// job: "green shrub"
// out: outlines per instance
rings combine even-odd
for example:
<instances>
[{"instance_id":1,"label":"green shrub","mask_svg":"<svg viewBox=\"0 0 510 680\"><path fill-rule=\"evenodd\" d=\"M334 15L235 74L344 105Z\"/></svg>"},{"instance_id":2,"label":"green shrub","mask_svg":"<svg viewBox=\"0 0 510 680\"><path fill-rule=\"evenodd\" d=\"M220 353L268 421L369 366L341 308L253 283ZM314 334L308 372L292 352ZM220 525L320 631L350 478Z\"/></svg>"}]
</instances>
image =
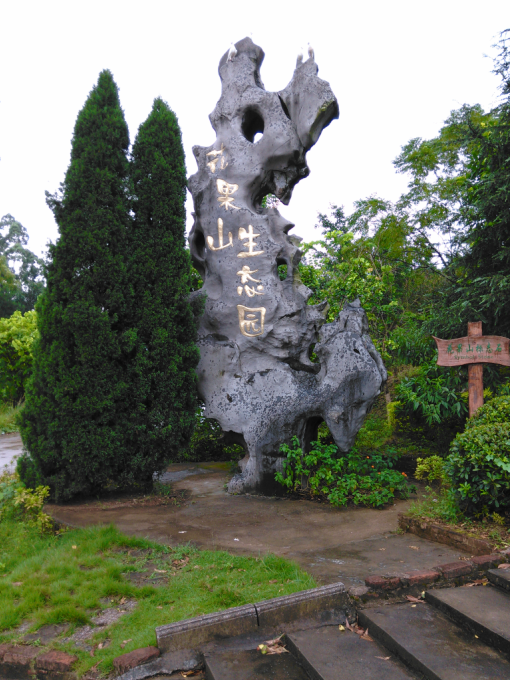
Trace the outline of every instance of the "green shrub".
<instances>
[{"instance_id":1,"label":"green shrub","mask_svg":"<svg viewBox=\"0 0 510 680\"><path fill-rule=\"evenodd\" d=\"M18 514L15 502L17 491L23 489L24 487L17 474L10 473L9 471L5 471L0 476L0 521L11 518L15 515Z\"/></svg>"},{"instance_id":2,"label":"green shrub","mask_svg":"<svg viewBox=\"0 0 510 680\"><path fill-rule=\"evenodd\" d=\"M407 498L410 492L415 492L415 488L407 485L405 473L400 473L393 469L393 460L378 453L367 455L361 454L355 449L344 455L339 455L338 449L335 445L312 441L310 453L305 454L299 446L299 439L293 437L293 447L283 444L279 451L286 456L283 465L283 472L276 472L275 480L291 491L303 490L314 496L324 496L334 506L344 506L351 501L353 504L379 507L387 503L397 496Z\"/></svg>"},{"instance_id":3,"label":"green shrub","mask_svg":"<svg viewBox=\"0 0 510 680\"><path fill-rule=\"evenodd\" d=\"M401 404L400 409L403 413L410 414L416 413L430 426L439 424L453 417L461 420L467 413L467 406L460 396L459 388L463 382L457 371L445 371L433 364L426 364L419 367L413 376L405 377L396 387L396 394Z\"/></svg>"},{"instance_id":4,"label":"green shrub","mask_svg":"<svg viewBox=\"0 0 510 680\"><path fill-rule=\"evenodd\" d=\"M481 414L482 424L468 427L463 433L458 434L451 446L451 452L445 462L445 470L458 497L462 508L470 514L482 513L487 514L497 509L510 507L510 422L484 421L492 412L495 418L500 411L496 406L493 412L489 409Z\"/></svg>"},{"instance_id":5,"label":"green shrub","mask_svg":"<svg viewBox=\"0 0 510 680\"><path fill-rule=\"evenodd\" d=\"M510 423L510 396L501 396L492 399L477 410L475 414L467 420L466 429L471 429L483 425L487 425L497 423Z\"/></svg>"},{"instance_id":6,"label":"green shrub","mask_svg":"<svg viewBox=\"0 0 510 680\"><path fill-rule=\"evenodd\" d=\"M32 368L32 348L37 335L37 315L35 311L30 311L23 314L17 310L10 318L0 318L0 393L2 400L16 405L23 399L25 391L25 384L31 374Z\"/></svg>"},{"instance_id":7,"label":"green shrub","mask_svg":"<svg viewBox=\"0 0 510 680\"><path fill-rule=\"evenodd\" d=\"M448 486L449 479L445 472L445 463L444 459L436 455L434 455L427 458L417 458L417 466L415 474L416 478L421 480L424 479L430 482L437 481Z\"/></svg>"}]
</instances>

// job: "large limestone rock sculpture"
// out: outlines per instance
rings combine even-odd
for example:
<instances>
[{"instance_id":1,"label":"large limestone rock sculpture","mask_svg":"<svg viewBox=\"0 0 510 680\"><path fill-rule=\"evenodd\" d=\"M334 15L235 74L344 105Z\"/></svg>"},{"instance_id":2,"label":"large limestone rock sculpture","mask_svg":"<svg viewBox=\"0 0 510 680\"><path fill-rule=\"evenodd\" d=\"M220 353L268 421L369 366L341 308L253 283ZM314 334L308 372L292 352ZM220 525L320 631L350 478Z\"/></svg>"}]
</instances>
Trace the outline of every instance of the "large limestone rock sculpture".
<instances>
[{"instance_id":1,"label":"large limestone rock sculpture","mask_svg":"<svg viewBox=\"0 0 510 680\"><path fill-rule=\"evenodd\" d=\"M357 302L347 305L333 323L325 324L327 304L306 305L311 293L300 281L298 267L301 255L298 238L288 234L293 227L274 207L262 208L264 196L272 193L287 205L295 185L309 174L305 154L317 141L322 131L338 114L338 103L328 83L317 77L318 68L313 58L298 63L290 83L280 92L266 92L260 77L260 67L265 53L248 38L236 43L237 54L232 60L225 54L218 65L223 91L210 120L217 138L210 147L193 147L199 171L188 179L194 203L195 221L189 238L193 263L204 279L205 307L199 326L200 363L198 367L199 393L205 404L205 415L218 421L229 440L243 444L247 454L241 465L243 472L231 480L228 491L272 490L275 470L281 469L280 445L297 435L305 448L314 437L319 423L325 420L340 450L347 451L388 374L370 339L366 315ZM280 280L277 267L287 264L287 278ZM308 358L313 347L319 361L315 363Z\"/></svg>"}]
</instances>

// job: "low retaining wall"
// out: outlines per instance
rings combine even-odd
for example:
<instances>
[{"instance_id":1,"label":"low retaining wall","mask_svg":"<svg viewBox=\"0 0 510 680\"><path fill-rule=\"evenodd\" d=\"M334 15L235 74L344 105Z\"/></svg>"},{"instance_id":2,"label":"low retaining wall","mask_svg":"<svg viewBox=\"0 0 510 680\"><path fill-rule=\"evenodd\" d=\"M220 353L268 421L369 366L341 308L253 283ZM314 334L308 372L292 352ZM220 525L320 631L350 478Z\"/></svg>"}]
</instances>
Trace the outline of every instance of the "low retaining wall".
<instances>
[{"instance_id":1,"label":"low retaining wall","mask_svg":"<svg viewBox=\"0 0 510 680\"><path fill-rule=\"evenodd\" d=\"M466 551L476 556L488 555L492 550L490 542L485 540L476 538L421 519L408 516L401 513L398 516L399 527L403 530L429 540L448 545L448 546Z\"/></svg>"},{"instance_id":2,"label":"low retaining wall","mask_svg":"<svg viewBox=\"0 0 510 680\"><path fill-rule=\"evenodd\" d=\"M501 552L473 557L469 559L460 559L456 562L448 563L425 569L406 572L370 576L365 579L365 587L358 587L350 588L348 592L356 603L366 605L372 601L377 603L381 598L395 600L404 599L409 595L417 597L425 589L443 588L463 585L483 577L488 570L495 568L504 563L510 563L510 548Z\"/></svg>"}]
</instances>

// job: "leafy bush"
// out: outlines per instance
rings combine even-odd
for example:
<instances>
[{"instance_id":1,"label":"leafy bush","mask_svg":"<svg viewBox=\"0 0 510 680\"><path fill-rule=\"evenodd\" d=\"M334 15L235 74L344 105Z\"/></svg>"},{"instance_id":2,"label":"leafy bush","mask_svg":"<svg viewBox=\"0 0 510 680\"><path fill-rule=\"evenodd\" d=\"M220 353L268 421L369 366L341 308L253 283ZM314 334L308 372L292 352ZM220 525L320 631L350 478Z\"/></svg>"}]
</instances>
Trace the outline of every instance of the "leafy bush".
<instances>
[{"instance_id":1,"label":"leafy bush","mask_svg":"<svg viewBox=\"0 0 510 680\"><path fill-rule=\"evenodd\" d=\"M4 471L0 476L0 521L12 517L16 512L16 507L15 503L16 493L19 489L23 489L24 487L17 474L13 474L8 471Z\"/></svg>"},{"instance_id":2,"label":"leafy bush","mask_svg":"<svg viewBox=\"0 0 510 680\"><path fill-rule=\"evenodd\" d=\"M38 486L35 490L26 488L16 473L5 472L0 477L0 520L17 519L37 528L42 533L47 533L53 529L54 524L50 516L43 512L42 508L49 493L49 487Z\"/></svg>"},{"instance_id":3,"label":"leafy bush","mask_svg":"<svg viewBox=\"0 0 510 680\"><path fill-rule=\"evenodd\" d=\"M466 424L466 430L481 426L482 425L488 425L496 423L510 423L510 396L501 396L493 399L479 408L473 416L469 418Z\"/></svg>"},{"instance_id":4,"label":"leafy bush","mask_svg":"<svg viewBox=\"0 0 510 680\"><path fill-rule=\"evenodd\" d=\"M354 504L379 507L387 503L397 496L407 498L410 492L415 492L415 488L407 486L405 473L400 473L393 469L393 460L376 453L364 455L353 449L347 454L339 456L338 449L335 445L312 441L310 453L305 454L299 446L299 439L293 437L293 448L285 444L279 449L286 457L283 463L283 472L276 472L275 480L290 491L305 490L312 496L323 496L334 506L345 506L349 501Z\"/></svg>"},{"instance_id":5,"label":"leafy bush","mask_svg":"<svg viewBox=\"0 0 510 680\"><path fill-rule=\"evenodd\" d=\"M434 455L424 459L417 457L417 466L415 474L415 477L420 480L424 479L430 482L437 481L448 486L449 479L445 472L445 468L444 459L436 455Z\"/></svg>"},{"instance_id":6,"label":"leafy bush","mask_svg":"<svg viewBox=\"0 0 510 680\"><path fill-rule=\"evenodd\" d=\"M396 393L401 404L401 409L406 413L416 413L421 416L428 425L438 424L452 417L461 418L467 414L467 404L460 398L459 387L463 381L458 371L443 371L432 363L420 366L413 376L403 378L396 388Z\"/></svg>"},{"instance_id":7,"label":"leafy bush","mask_svg":"<svg viewBox=\"0 0 510 680\"><path fill-rule=\"evenodd\" d=\"M470 426L462 433L458 434L451 446L451 452L445 462L445 472L449 477L460 501L461 507L471 514L481 513L486 514L497 509L510 507L510 422L492 422L488 421L476 426ZM489 408L480 417L488 418ZM498 410L496 405L494 409L496 415Z\"/></svg>"},{"instance_id":8,"label":"leafy bush","mask_svg":"<svg viewBox=\"0 0 510 680\"><path fill-rule=\"evenodd\" d=\"M23 399L25 391L25 384L32 372L32 348L37 335L37 315L35 311L30 311L23 314L16 310L10 318L0 318L0 392L2 400L15 404Z\"/></svg>"}]
</instances>

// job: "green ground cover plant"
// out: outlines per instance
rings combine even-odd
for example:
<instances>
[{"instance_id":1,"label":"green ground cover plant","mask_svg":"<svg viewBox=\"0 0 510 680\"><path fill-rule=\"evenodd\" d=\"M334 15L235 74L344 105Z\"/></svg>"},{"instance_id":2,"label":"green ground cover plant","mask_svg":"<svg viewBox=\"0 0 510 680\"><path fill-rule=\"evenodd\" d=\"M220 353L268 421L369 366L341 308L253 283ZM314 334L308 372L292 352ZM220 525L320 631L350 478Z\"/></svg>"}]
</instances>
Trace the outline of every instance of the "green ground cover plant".
<instances>
[{"instance_id":1,"label":"green ground cover plant","mask_svg":"<svg viewBox=\"0 0 510 680\"><path fill-rule=\"evenodd\" d=\"M35 632L45 624L70 624L64 636L69 637L79 627L88 623L98 611L113 607L122 608L123 602L136 600L136 607L126 613L113 625L98 629L88 642L94 653L58 638L50 646L78 655L77 670L80 676L97 663L102 675L111 672L114 657L138 648L156 644L155 626L314 587L315 581L294 563L273 555L254 557L236 556L223 551L200 551L188 545L171 547L124 535L113 527L97 527L44 534L33 524L7 519L0 521L0 642L21 641L25 634ZM130 574L158 577L160 585L147 585L129 578ZM16 629L27 620L31 628L22 634Z\"/></svg>"},{"instance_id":2,"label":"green ground cover plant","mask_svg":"<svg viewBox=\"0 0 510 680\"><path fill-rule=\"evenodd\" d=\"M23 407L23 404L14 406L11 404L4 402L0 402L0 434L6 434L18 431L17 418Z\"/></svg>"},{"instance_id":3,"label":"green ground cover plant","mask_svg":"<svg viewBox=\"0 0 510 680\"><path fill-rule=\"evenodd\" d=\"M350 504L379 507L388 503L396 497L408 498L410 493L415 492L415 487L407 485L407 474L393 469L395 460L374 450L369 456L354 448L346 454L339 454L338 449L334 444L326 444L320 441L312 442L310 453L305 453L299 446L299 440L295 436L292 441L293 446L281 445L280 452L285 455L282 472L276 472L275 479L289 491L305 492L312 497L322 497L335 506L340 507Z\"/></svg>"}]
</instances>

